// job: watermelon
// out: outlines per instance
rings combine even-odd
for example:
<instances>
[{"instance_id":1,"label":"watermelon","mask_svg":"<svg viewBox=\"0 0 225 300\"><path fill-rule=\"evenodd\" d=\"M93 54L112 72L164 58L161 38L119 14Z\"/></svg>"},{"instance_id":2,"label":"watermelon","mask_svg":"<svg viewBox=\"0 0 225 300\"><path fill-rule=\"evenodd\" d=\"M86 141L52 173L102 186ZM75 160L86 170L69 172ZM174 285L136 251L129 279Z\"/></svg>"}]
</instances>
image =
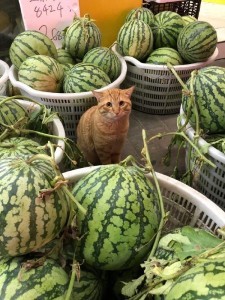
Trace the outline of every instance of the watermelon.
<instances>
[{"instance_id":1,"label":"watermelon","mask_svg":"<svg viewBox=\"0 0 225 300\"><path fill-rule=\"evenodd\" d=\"M0 143L0 159L6 158L11 156L18 157L25 155L32 155L40 153L47 154L39 143L35 141L25 137L9 137L11 138L6 138L1 142Z\"/></svg>"},{"instance_id":2,"label":"watermelon","mask_svg":"<svg viewBox=\"0 0 225 300\"><path fill-rule=\"evenodd\" d=\"M84 56L89 50L93 48L98 47L101 45L101 34L100 30L94 22L90 18L87 14L86 16L78 18L75 18L73 22L65 31L64 42L64 46L63 46L70 54L74 59L78 59L82 60Z\"/></svg>"},{"instance_id":3,"label":"watermelon","mask_svg":"<svg viewBox=\"0 0 225 300\"><path fill-rule=\"evenodd\" d=\"M180 32L177 41L177 48L180 54L184 60L188 63L192 63L206 61L214 52L216 48L217 44L217 33L215 29L212 25L205 21L196 21L190 23L183 28Z\"/></svg>"},{"instance_id":4,"label":"watermelon","mask_svg":"<svg viewBox=\"0 0 225 300\"><path fill-rule=\"evenodd\" d=\"M58 48L57 51L58 56L57 57L57 61L62 64L66 64L71 63L69 64L74 64L76 63L76 59L75 61L74 59L67 50L62 48Z\"/></svg>"},{"instance_id":5,"label":"watermelon","mask_svg":"<svg viewBox=\"0 0 225 300\"><path fill-rule=\"evenodd\" d=\"M4 99L8 98L5 96L1 96L0 99L0 134L3 133L3 132L6 128L3 124L10 126L10 125L14 125L20 120L28 118L28 114L24 107L16 100L14 99L9 100L11 101L5 101Z\"/></svg>"},{"instance_id":6,"label":"watermelon","mask_svg":"<svg viewBox=\"0 0 225 300\"><path fill-rule=\"evenodd\" d=\"M100 68L93 64L89 63L79 63L74 66L65 76L63 85L63 89L65 93L77 93L90 91L94 90L99 89L111 83L109 76Z\"/></svg>"},{"instance_id":7,"label":"watermelon","mask_svg":"<svg viewBox=\"0 0 225 300\"><path fill-rule=\"evenodd\" d=\"M224 282L225 274L225 264L224 259L218 259L216 260L207 260L197 264L180 276L175 282L172 286L165 298L167 300L176 300L185 299L194 300L198 299L205 300L209 300L216 299L225 300L225 280Z\"/></svg>"},{"instance_id":8,"label":"watermelon","mask_svg":"<svg viewBox=\"0 0 225 300\"><path fill-rule=\"evenodd\" d=\"M85 63L91 63L101 68L109 77L111 81L113 81L118 78L121 72L121 63L119 58L111 48L105 47L97 47L88 51L85 55L83 59L84 64Z\"/></svg>"},{"instance_id":9,"label":"watermelon","mask_svg":"<svg viewBox=\"0 0 225 300\"><path fill-rule=\"evenodd\" d=\"M123 23L120 29L117 36L118 51L124 56L130 56L136 58L137 60L144 61L148 57L152 50L153 46L153 36L151 27L143 21L136 19Z\"/></svg>"},{"instance_id":10,"label":"watermelon","mask_svg":"<svg viewBox=\"0 0 225 300\"><path fill-rule=\"evenodd\" d=\"M51 39L49 37L42 33L34 30L26 30L26 31L19 33L14 39L10 47L9 52L10 59L12 63L18 69L25 59L31 56L36 55L40 55L38 54L49 56L55 58L57 58L57 50L55 45Z\"/></svg>"},{"instance_id":11,"label":"watermelon","mask_svg":"<svg viewBox=\"0 0 225 300\"><path fill-rule=\"evenodd\" d=\"M153 12L147 8L143 7L138 7L140 8L134 8L130 10L126 16L125 21L126 22L136 19L143 21L150 26L153 24L155 16Z\"/></svg>"},{"instance_id":12,"label":"watermelon","mask_svg":"<svg viewBox=\"0 0 225 300\"><path fill-rule=\"evenodd\" d=\"M1 209L0 220L1 225L0 230L1 239L0 242L0 256L18 256L35 251L56 237L63 229L67 220L68 209L67 196L62 188L52 190L56 173L49 161L42 159L31 159L30 156L14 157L5 158L0 160L0 195L1 193L0 204Z\"/></svg>"},{"instance_id":13,"label":"watermelon","mask_svg":"<svg viewBox=\"0 0 225 300\"><path fill-rule=\"evenodd\" d=\"M77 211L76 217L78 230L80 236L78 248L79 248L79 256L89 265L97 269L108 270L119 270L126 269L139 264L141 260L145 257L151 248L154 237L158 229L161 216L159 205L159 199L154 187L141 171L135 167L129 166L125 167L120 165L115 164L113 165L104 165L92 171L81 179L75 185L72 192L75 197L87 211L86 217Z\"/></svg>"},{"instance_id":14,"label":"watermelon","mask_svg":"<svg viewBox=\"0 0 225 300\"><path fill-rule=\"evenodd\" d=\"M184 25L183 22L182 18L178 13L170 11L162 11L155 15L154 24L151 26L153 34L154 40L154 49L160 48L163 47L168 47L172 48L177 49L177 39L180 32Z\"/></svg>"},{"instance_id":15,"label":"watermelon","mask_svg":"<svg viewBox=\"0 0 225 300\"><path fill-rule=\"evenodd\" d=\"M179 65L183 64L183 61L178 51L172 48L168 47L163 47L154 50L147 59L146 62L147 63L161 65L165 65L168 63L172 64L173 65Z\"/></svg>"},{"instance_id":16,"label":"watermelon","mask_svg":"<svg viewBox=\"0 0 225 300\"><path fill-rule=\"evenodd\" d=\"M62 85L64 76L64 72L62 67L60 63L55 59L51 57L44 55L36 55L27 58L20 66L18 73L18 80L23 83L38 91L51 92L60 92Z\"/></svg>"},{"instance_id":17,"label":"watermelon","mask_svg":"<svg viewBox=\"0 0 225 300\"><path fill-rule=\"evenodd\" d=\"M66 294L69 282L69 277L62 267L55 261L51 259L32 258L24 256L5 259L5 258L0 260L0 298L6 300L16 300L34 299L49 300L53 299L64 300Z\"/></svg>"},{"instance_id":18,"label":"watermelon","mask_svg":"<svg viewBox=\"0 0 225 300\"><path fill-rule=\"evenodd\" d=\"M208 66L197 71L193 79L193 88L194 96L198 111L199 115L200 128L206 133L210 134L215 133L225 133L225 120L224 116L225 106L225 68L216 66ZM190 98L187 94L183 94L182 99L182 107L186 116L188 112L188 108L190 104ZM189 122L195 129L195 115L192 108ZM186 84L188 89L190 89L191 81L191 77Z\"/></svg>"},{"instance_id":19,"label":"watermelon","mask_svg":"<svg viewBox=\"0 0 225 300\"><path fill-rule=\"evenodd\" d=\"M185 26L190 23L198 20L193 16L189 15L184 15L186 16L182 16L182 19L184 23L184 27Z\"/></svg>"}]
</instances>

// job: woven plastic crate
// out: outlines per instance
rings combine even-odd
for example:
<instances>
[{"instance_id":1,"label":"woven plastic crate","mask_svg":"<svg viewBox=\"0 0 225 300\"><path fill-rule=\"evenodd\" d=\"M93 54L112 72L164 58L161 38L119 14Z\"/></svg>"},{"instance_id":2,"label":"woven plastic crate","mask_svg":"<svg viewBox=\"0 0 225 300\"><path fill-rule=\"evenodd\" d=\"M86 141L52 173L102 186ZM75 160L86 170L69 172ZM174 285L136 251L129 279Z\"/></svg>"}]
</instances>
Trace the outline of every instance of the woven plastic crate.
<instances>
[{"instance_id":1,"label":"woven plastic crate","mask_svg":"<svg viewBox=\"0 0 225 300\"><path fill-rule=\"evenodd\" d=\"M127 64L127 74L122 86L126 88L135 85L135 89L132 95L132 108L150 114L169 114L178 113L180 109L182 94L182 87L181 85L171 71L164 65L159 65L143 63L134 58L129 56L124 57ZM181 79L185 82L189 79L192 71L201 68L214 62L218 54L218 50L217 47L212 56L205 62L182 65L174 66L174 68Z\"/></svg>"},{"instance_id":2,"label":"woven plastic crate","mask_svg":"<svg viewBox=\"0 0 225 300\"><path fill-rule=\"evenodd\" d=\"M164 0L148 1L144 0L143 2L143 6L149 9L155 14L156 14L162 11L172 11L177 13L182 16L188 15L190 16L194 16L197 20L198 18L201 5L201 0L196 0L176 1L168 1Z\"/></svg>"},{"instance_id":3,"label":"woven plastic crate","mask_svg":"<svg viewBox=\"0 0 225 300\"><path fill-rule=\"evenodd\" d=\"M6 95L7 83L7 82L9 78L9 67L7 63L2 60L0 60L0 95Z\"/></svg>"},{"instance_id":4,"label":"woven plastic crate","mask_svg":"<svg viewBox=\"0 0 225 300\"><path fill-rule=\"evenodd\" d=\"M47 107L59 113L63 120L66 134L67 137L75 141L76 135L76 127L82 114L88 109L92 106L97 104L97 99L93 96L92 92L72 93L56 93L44 92L35 90L28 86L18 81L17 72L15 66L11 66L9 70L9 78L13 86L19 88L21 94L43 103ZM98 90L101 91L112 88L118 88L125 78L127 70L127 66L125 61L123 57L117 54L121 62L121 74L115 81L101 89Z\"/></svg>"},{"instance_id":5,"label":"woven plastic crate","mask_svg":"<svg viewBox=\"0 0 225 300\"><path fill-rule=\"evenodd\" d=\"M194 227L203 228L213 233L216 233L217 229L225 225L225 212L214 203L206 197L194 189L188 186L183 183L176 180L160 173L156 173L160 188L164 201L165 210L170 212L169 215L169 219L165 229L170 230L182 226L186 225L190 225ZM71 183L73 183L77 181L81 178L86 175L92 170L96 169L99 166L93 166L74 170L63 173L64 178ZM145 175L150 179L152 177L149 175Z\"/></svg>"},{"instance_id":6,"label":"woven plastic crate","mask_svg":"<svg viewBox=\"0 0 225 300\"><path fill-rule=\"evenodd\" d=\"M207 158L215 164L216 168L212 167L205 163L200 169L194 158L194 152L191 153L191 166L195 166L195 171L196 175L195 175L193 183L193 187L210 199L225 211L225 154L218 150L213 146L209 146L207 154ZM195 135L195 131L190 124L187 124L185 130L188 137L193 140ZM208 144L201 136L198 140L198 146L201 147L207 146ZM180 115L181 116L180 121L181 125L185 125L185 116L181 106ZM186 161L187 163L188 150L187 146L186 153Z\"/></svg>"},{"instance_id":7,"label":"woven plastic crate","mask_svg":"<svg viewBox=\"0 0 225 300\"><path fill-rule=\"evenodd\" d=\"M66 137L65 131L62 123L59 118L55 117L51 123L49 123L49 132L53 135L64 138ZM56 149L54 153L54 158L56 163L58 164L62 161L64 154L65 147L65 143L64 140L60 139L57 139L57 140L53 142L57 145ZM24 100L18 100L20 99L16 100L26 109L28 113L32 113L34 111L39 110L40 106L37 104Z\"/></svg>"}]
</instances>

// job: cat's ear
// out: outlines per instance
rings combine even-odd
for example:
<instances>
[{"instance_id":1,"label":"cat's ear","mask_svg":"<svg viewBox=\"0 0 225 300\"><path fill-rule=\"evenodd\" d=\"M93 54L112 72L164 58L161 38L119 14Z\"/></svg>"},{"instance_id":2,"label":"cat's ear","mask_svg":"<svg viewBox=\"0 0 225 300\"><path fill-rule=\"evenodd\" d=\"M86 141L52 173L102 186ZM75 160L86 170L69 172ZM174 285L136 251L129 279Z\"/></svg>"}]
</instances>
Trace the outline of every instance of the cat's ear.
<instances>
[{"instance_id":1,"label":"cat's ear","mask_svg":"<svg viewBox=\"0 0 225 300\"><path fill-rule=\"evenodd\" d=\"M98 102L100 102L102 97L104 96L104 93L102 92L92 91L92 93L96 98Z\"/></svg>"},{"instance_id":2,"label":"cat's ear","mask_svg":"<svg viewBox=\"0 0 225 300\"><path fill-rule=\"evenodd\" d=\"M130 98L134 90L135 86L131 86L130 88L122 90L124 91L122 92L124 92L126 96Z\"/></svg>"}]
</instances>

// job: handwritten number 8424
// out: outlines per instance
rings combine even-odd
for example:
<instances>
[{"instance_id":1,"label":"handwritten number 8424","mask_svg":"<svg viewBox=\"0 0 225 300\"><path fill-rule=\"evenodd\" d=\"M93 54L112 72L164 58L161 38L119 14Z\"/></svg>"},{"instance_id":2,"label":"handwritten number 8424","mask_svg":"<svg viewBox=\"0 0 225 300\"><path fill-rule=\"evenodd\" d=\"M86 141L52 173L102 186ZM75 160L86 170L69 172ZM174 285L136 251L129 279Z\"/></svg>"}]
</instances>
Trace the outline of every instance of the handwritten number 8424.
<instances>
[{"instance_id":1,"label":"handwritten number 8424","mask_svg":"<svg viewBox=\"0 0 225 300\"><path fill-rule=\"evenodd\" d=\"M39 18L44 14L47 16L55 12L59 12L60 17L62 18L63 5L62 7L61 2L58 3L56 8L53 7L53 5L48 5L44 4L41 8L41 6L35 6L34 11L36 13L36 17Z\"/></svg>"}]
</instances>

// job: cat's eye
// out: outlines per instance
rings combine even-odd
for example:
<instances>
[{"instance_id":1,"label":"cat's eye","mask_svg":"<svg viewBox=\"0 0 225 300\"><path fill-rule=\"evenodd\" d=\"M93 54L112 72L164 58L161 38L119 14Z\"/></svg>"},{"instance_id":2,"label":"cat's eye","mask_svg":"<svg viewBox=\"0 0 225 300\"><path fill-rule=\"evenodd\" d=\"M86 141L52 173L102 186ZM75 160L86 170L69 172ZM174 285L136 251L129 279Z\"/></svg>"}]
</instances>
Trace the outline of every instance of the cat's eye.
<instances>
[{"instance_id":1,"label":"cat's eye","mask_svg":"<svg viewBox=\"0 0 225 300\"><path fill-rule=\"evenodd\" d=\"M124 101L120 101L119 104L121 106L123 106L124 105Z\"/></svg>"},{"instance_id":2,"label":"cat's eye","mask_svg":"<svg viewBox=\"0 0 225 300\"><path fill-rule=\"evenodd\" d=\"M112 107L112 103L111 102L107 102L106 105L108 107Z\"/></svg>"}]
</instances>

